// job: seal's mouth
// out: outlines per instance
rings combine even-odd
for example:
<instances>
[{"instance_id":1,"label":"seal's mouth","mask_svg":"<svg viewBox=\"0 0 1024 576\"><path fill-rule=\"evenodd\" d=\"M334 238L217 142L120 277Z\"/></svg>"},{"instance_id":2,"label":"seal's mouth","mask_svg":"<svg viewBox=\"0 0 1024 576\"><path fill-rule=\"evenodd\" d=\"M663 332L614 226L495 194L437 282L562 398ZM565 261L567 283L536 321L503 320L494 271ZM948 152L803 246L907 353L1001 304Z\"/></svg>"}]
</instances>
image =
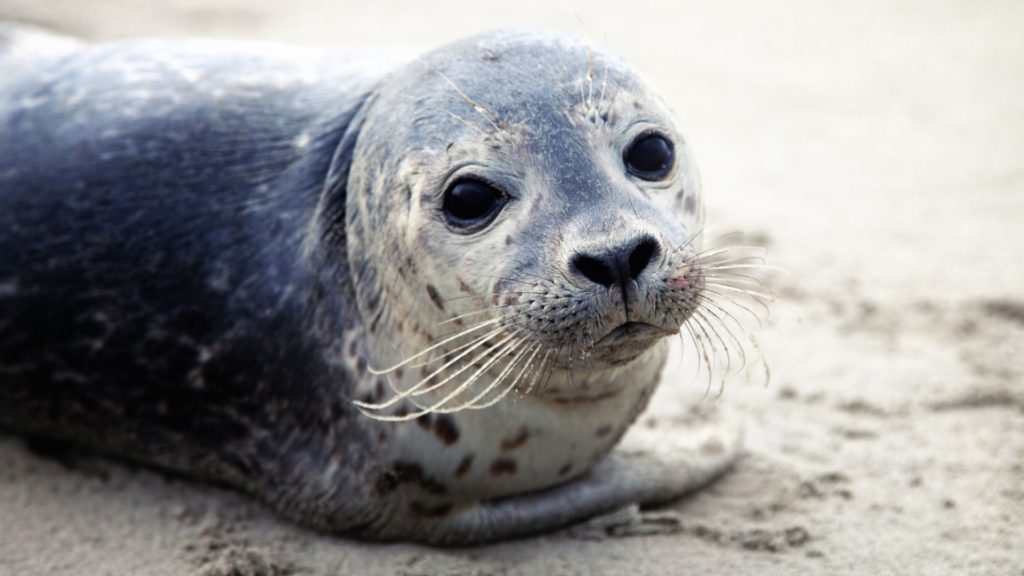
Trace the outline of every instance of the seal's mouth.
<instances>
[{"instance_id":1,"label":"seal's mouth","mask_svg":"<svg viewBox=\"0 0 1024 576\"><path fill-rule=\"evenodd\" d=\"M648 345L658 339L675 333L664 328L644 322L628 321L619 325L608 332L595 343L593 347L616 347L627 344L634 346Z\"/></svg>"}]
</instances>

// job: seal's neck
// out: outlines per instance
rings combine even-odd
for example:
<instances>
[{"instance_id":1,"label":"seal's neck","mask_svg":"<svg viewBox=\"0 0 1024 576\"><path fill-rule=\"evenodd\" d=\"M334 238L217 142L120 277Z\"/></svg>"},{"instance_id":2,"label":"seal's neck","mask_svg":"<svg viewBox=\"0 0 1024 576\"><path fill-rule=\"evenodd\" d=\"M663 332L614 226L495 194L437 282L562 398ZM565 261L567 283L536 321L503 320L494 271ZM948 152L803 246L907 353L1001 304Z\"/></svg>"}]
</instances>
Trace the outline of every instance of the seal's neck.
<instances>
[{"instance_id":1,"label":"seal's neck","mask_svg":"<svg viewBox=\"0 0 1024 576\"><path fill-rule=\"evenodd\" d=\"M408 391L419 385L423 395L412 395L381 412L389 416L415 415L413 420L378 424L387 431L387 448L395 462L414 463L424 470L424 476L447 486L447 493L468 499L485 499L549 487L585 473L617 444L622 435L646 405L657 384L667 349L662 342L625 365L601 370L578 371L561 368L548 370L526 394L514 390L487 408L444 408L419 414L412 412L433 405L466 383L455 378L434 390L426 390L436 381L423 379L433 371L425 365L392 370L388 375L395 390ZM466 390L479 391L492 386L508 371L496 365L483 371ZM375 376L368 374L361 384L362 397L374 397L383 391ZM386 361L401 360L402 354L379 352ZM385 403L395 398L394 391L385 391ZM463 375L480 369L472 366Z\"/></svg>"}]
</instances>

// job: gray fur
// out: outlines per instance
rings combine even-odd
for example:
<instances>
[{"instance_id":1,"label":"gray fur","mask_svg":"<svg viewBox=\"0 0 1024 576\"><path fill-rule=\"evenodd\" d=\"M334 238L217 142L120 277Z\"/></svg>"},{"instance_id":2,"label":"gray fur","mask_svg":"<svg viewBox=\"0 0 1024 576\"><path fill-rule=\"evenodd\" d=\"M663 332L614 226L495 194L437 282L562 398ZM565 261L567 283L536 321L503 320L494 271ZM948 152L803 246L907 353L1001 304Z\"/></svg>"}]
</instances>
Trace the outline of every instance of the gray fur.
<instances>
[{"instance_id":1,"label":"gray fur","mask_svg":"<svg viewBox=\"0 0 1024 576\"><path fill-rule=\"evenodd\" d=\"M219 42L145 41L41 51L29 67L13 41L1 49L0 156L0 424L30 434L61 438L137 461L241 487L297 521L357 537L462 544L543 531L632 503L664 501L705 484L727 468L739 447L735 428L708 424L702 437L720 449L682 448L676 456L642 463L607 455L651 397L664 356L663 335L675 332L699 304L695 236L702 225L696 169L666 107L625 63L578 40L547 32L498 32L451 44L412 61L357 51L325 51ZM518 336L488 341L503 351L558 350L534 365L536 389L517 379L508 390L526 395L483 410L446 411L443 403L413 422L417 402L399 393L420 381L425 369L402 361L444 339L458 317L494 318L508 310L522 312L499 324ZM620 244L642 233L658 238L658 258L628 295L588 288L567 268L571 254ZM468 237L448 231L437 207L447 183L468 170L501 186L513 199L488 230ZM637 133L653 126L674 138L679 159L675 174L664 183L641 183L622 172L621 151ZM604 334L628 319L657 327L646 336L599 343ZM500 361L475 380L461 377L470 391L500 381ZM441 387L420 399L431 403L448 389ZM397 364L403 366L382 375L372 370ZM425 362L456 347L438 347Z\"/></svg>"}]
</instances>

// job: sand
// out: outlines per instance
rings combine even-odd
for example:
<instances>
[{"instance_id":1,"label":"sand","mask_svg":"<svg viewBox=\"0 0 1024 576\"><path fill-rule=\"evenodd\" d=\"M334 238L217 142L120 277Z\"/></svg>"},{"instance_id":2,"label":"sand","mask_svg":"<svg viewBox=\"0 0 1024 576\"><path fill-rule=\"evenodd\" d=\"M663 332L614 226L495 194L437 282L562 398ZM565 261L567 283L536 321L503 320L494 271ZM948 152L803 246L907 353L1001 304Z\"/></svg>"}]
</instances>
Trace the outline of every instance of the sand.
<instances>
[{"instance_id":1,"label":"sand","mask_svg":"<svg viewBox=\"0 0 1024 576\"><path fill-rule=\"evenodd\" d=\"M690 381L688 363L671 362L656 411L637 424L670 435L685 431L680 421L690 402L709 402L736 413L747 425L746 451L733 471L708 489L658 510L630 511L550 535L477 548L442 550L406 544L372 545L322 535L294 526L243 495L80 453L27 444L15 436L0 436L0 574L250 574L1001 574L1024 575L1024 132L1024 3L889 1L739 3L563 2L334 3L312 0L285 3L241 0L89 3L66 0L0 0L0 17L20 18L96 39L154 35L218 35L314 44L411 44L428 46L501 25L557 27L605 42L643 70L676 110L701 163L711 220L721 232L737 231L769 248L770 262L790 272L775 278L775 321L759 333L773 380L731 378L721 398L702 400L703 384Z\"/></svg>"}]
</instances>

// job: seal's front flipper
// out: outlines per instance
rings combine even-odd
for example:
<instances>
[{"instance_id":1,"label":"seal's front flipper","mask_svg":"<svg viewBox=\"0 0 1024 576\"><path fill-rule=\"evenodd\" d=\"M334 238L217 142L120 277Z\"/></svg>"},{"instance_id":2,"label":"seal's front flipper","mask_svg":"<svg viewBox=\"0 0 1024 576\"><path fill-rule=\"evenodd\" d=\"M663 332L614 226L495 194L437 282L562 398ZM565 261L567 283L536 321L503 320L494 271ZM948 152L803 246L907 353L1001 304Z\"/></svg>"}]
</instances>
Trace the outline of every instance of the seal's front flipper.
<instances>
[{"instance_id":1,"label":"seal's front flipper","mask_svg":"<svg viewBox=\"0 0 1024 576\"><path fill-rule=\"evenodd\" d=\"M540 492L482 503L461 514L455 514L416 538L438 544L470 544L529 535L563 527L634 504L651 505L666 503L707 485L727 471L739 456L742 446L742 429L737 420L716 410L709 413L693 414L693 419L671 431L637 426L630 430L620 446L586 475L566 484Z\"/></svg>"}]
</instances>

